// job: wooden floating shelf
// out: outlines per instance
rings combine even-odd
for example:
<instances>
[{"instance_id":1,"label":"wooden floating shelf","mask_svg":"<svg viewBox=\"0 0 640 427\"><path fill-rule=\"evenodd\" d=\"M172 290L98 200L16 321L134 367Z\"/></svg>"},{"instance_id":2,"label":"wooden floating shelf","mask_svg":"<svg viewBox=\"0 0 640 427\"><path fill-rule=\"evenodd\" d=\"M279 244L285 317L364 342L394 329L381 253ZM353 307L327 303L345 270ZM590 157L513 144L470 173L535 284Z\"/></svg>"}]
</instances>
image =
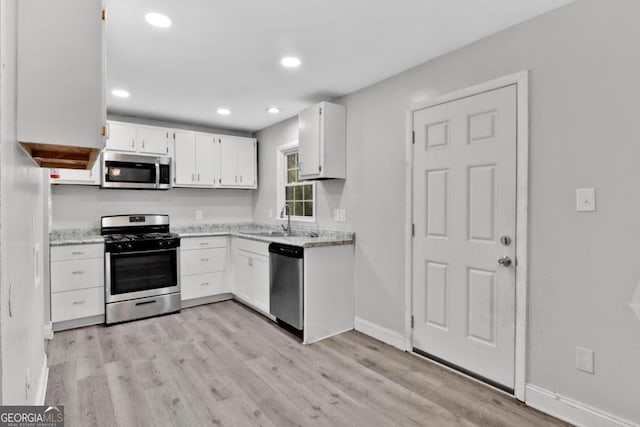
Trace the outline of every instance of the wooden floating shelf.
<instances>
[{"instance_id":1,"label":"wooden floating shelf","mask_svg":"<svg viewBox=\"0 0 640 427\"><path fill-rule=\"evenodd\" d=\"M92 168L100 153L100 149L94 148L47 144L27 142L20 142L21 146L32 158L38 166L45 168L84 169L88 170Z\"/></svg>"}]
</instances>

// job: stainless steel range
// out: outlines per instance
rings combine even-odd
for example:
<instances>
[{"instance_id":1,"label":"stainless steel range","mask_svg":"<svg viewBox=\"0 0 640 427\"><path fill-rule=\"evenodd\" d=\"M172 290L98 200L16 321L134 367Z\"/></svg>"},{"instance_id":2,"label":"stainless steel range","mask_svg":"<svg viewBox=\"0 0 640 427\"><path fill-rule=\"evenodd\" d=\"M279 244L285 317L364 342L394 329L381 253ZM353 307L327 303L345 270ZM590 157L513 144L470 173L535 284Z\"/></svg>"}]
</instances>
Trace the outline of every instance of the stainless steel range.
<instances>
[{"instance_id":1,"label":"stainless steel range","mask_svg":"<svg viewBox=\"0 0 640 427\"><path fill-rule=\"evenodd\" d=\"M180 238L169 230L169 215L118 215L116 216L105 216L101 218L101 233L105 239L105 281L106 323L110 324L179 311L181 306L180 286L179 255Z\"/></svg>"}]
</instances>

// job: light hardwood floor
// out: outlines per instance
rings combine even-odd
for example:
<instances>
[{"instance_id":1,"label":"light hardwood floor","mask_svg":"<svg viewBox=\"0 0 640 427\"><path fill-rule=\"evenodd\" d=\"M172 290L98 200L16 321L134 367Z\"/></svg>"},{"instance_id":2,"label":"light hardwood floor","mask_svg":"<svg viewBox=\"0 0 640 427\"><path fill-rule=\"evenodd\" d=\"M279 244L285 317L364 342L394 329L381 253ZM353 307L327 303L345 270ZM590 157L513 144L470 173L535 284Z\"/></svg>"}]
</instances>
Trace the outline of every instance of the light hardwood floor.
<instances>
[{"instance_id":1,"label":"light hardwood floor","mask_svg":"<svg viewBox=\"0 0 640 427\"><path fill-rule=\"evenodd\" d=\"M48 348L50 369L46 404L62 404L65 408L67 426L123 426L146 425L207 426L440 426L540 426L565 424L532 409L501 393L450 371L434 363L400 351L354 331L305 347L293 337L259 315L235 302L227 301L188 309L176 314L107 327L95 326L56 333Z\"/></svg>"}]
</instances>

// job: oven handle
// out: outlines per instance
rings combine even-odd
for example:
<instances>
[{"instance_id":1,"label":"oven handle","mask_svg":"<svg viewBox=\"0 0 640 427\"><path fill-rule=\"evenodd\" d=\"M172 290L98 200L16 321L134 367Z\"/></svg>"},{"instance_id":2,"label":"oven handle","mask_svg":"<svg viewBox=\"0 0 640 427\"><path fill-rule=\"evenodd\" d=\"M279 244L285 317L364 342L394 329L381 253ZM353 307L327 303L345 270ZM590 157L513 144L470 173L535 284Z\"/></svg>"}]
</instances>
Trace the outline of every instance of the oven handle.
<instances>
[{"instance_id":1,"label":"oven handle","mask_svg":"<svg viewBox=\"0 0 640 427\"><path fill-rule=\"evenodd\" d=\"M144 301L135 303L136 306L140 306L154 303L156 302L155 298L154 300Z\"/></svg>"},{"instance_id":2,"label":"oven handle","mask_svg":"<svg viewBox=\"0 0 640 427\"><path fill-rule=\"evenodd\" d=\"M145 254L163 252L177 252L178 248L168 248L170 249L149 250L139 251L117 252L105 252L108 254L118 255L135 254Z\"/></svg>"},{"instance_id":3,"label":"oven handle","mask_svg":"<svg viewBox=\"0 0 640 427\"><path fill-rule=\"evenodd\" d=\"M160 165L158 161L156 161L155 164L155 188L159 188L160 182L159 183L160 175Z\"/></svg>"}]
</instances>

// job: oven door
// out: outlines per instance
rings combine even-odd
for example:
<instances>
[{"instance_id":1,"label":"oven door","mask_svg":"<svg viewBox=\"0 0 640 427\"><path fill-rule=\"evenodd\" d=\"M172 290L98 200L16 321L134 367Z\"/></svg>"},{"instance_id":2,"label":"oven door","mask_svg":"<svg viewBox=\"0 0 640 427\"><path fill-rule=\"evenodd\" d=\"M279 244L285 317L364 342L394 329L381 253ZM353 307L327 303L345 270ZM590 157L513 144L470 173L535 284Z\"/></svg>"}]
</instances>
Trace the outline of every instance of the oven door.
<instances>
[{"instance_id":1,"label":"oven door","mask_svg":"<svg viewBox=\"0 0 640 427\"><path fill-rule=\"evenodd\" d=\"M135 252L105 252L105 266L106 302L109 303L134 299L180 292L179 251L177 247L171 249Z\"/></svg>"}]
</instances>

